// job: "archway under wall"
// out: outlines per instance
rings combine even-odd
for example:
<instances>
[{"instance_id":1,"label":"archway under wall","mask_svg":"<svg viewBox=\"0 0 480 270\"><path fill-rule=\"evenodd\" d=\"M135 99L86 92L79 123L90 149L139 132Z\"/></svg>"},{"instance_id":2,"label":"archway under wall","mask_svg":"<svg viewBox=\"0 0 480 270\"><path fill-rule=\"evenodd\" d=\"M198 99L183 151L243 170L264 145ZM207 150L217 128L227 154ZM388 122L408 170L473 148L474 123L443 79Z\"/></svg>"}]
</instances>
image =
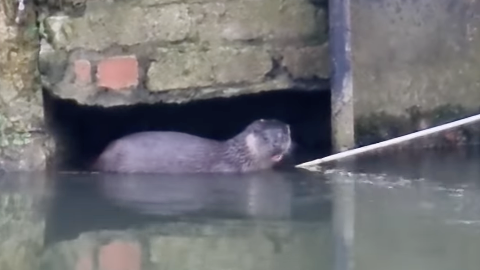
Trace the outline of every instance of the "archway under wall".
<instances>
[{"instance_id":1,"label":"archway under wall","mask_svg":"<svg viewBox=\"0 0 480 270\"><path fill-rule=\"evenodd\" d=\"M54 168L61 170L72 170L77 171L88 170L93 161L109 142L131 133L143 131L175 131L187 133L218 140L228 139L238 133L251 122L260 118L273 118L286 122L291 126L293 139L295 147L287 163L297 163L307 161L320 156L328 155L331 151L330 110L330 92L325 89L306 91L291 89L244 95L232 98L218 98L188 102L184 104L172 104L160 103L110 107L90 106L80 105L74 101L61 99L52 95L48 90L44 90L44 97L45 119L47 126L54 138L56 145Z\"/></svg>"}]
</instances>

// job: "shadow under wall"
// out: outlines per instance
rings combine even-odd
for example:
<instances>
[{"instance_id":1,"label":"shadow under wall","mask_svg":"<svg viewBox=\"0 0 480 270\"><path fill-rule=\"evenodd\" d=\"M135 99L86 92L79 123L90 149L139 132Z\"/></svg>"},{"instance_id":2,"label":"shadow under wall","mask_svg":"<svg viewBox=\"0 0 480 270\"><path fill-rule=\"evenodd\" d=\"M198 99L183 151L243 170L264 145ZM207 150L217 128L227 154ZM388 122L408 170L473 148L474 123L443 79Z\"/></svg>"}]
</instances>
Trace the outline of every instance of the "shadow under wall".
<instances>
[{"instance_id":1,"label":"shadow under wall","mask_svg":"<svg viewBox=\"0 0 480 270\"><path fill-rule=\"evenodd\" d=\"M177 131L213 139L222 140L230 138L238 133L251 122L260 118L274 118L285 122L291 125L293 139L296 146L291 158L290 162L299 163L330 154L331 150L330 91L322 89L314 91L305 91L292 89L251 94L230 98L217 98L205 100L193 101L186 104L168 104L164 103L150 104L143 104L106 108L98 106L87 106L81 105L72 100L63 100L51 94L49 90L43 89L44 100L45 120L49 130L54 137L57 145L57 151L54 158L55 162L54 169L65 170L86 170L100 152L113 140L134 132L157 130L162 131Z\"/></svg>"}]
</instances>

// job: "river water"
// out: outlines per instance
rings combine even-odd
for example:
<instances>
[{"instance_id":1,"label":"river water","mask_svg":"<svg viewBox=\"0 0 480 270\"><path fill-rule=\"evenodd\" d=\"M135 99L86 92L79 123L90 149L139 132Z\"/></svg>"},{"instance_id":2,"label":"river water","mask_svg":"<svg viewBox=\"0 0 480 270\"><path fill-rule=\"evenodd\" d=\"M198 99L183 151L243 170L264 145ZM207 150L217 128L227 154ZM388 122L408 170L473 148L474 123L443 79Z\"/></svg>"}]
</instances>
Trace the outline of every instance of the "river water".
<instances>
[{"instance_id":1,"label":"river water","mask_svg":"<svg viewBox=\"0 0 480 270\"><path fill-rule=\"evenodd\" d=\"M45 175L31 174L4 174L0 182L0 259L1 269L102 269L106 270L175 269L302 270L318 269L401 270L478 270L480 263L480 153L471 149L422 151L362 157L342 163L318 173L298 170L231 176L212 175L192 176L75 174L61 173ZM131 243L125 247L107 249L111 243Z\"/></svg>"}]
</instances>

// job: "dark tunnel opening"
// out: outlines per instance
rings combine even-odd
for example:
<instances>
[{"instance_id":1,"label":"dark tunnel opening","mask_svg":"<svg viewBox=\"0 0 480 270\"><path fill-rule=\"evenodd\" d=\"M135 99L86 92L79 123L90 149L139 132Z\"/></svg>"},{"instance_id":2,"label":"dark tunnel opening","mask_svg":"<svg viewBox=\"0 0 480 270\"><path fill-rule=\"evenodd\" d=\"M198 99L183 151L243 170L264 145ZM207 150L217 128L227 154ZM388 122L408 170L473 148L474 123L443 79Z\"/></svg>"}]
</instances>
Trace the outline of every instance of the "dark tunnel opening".
<instances>
[{"instance_id":1,"label":"dark tunnel opening","mask_svg":"<svg viewBox=\"0 0 480 270\"><path fill-rule=\"evenodd\" d=\"M218 98L194 101L184 104L176 104L160 103L110 107L92 106L81 105L74 101L61 99L51 94L48 90L44 89L45 122L56 143L56 151L54 159L53 169L58 170L83 171L90 169L90 165L106 146L112 141L128 134L143 131L175 131L187 133L207 138L221 140L227 139L235 135L251 122L260 118L273 118L286 122L291 126L292 136L295 146L289 162L299 163L327 155L331 153L330 92L323 89L308 91L291 89L291 90L272 91L246 95L230 98Z\"/></svg>"}]
</instances>

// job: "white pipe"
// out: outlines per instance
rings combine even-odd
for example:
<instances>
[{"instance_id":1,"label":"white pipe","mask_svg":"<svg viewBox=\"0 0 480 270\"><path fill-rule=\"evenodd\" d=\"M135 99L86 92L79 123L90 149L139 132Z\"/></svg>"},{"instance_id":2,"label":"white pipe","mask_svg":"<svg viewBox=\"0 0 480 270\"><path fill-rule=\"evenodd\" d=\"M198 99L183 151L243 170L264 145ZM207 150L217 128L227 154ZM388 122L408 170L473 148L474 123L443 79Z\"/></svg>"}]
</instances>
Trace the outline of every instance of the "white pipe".
<instances>
[{"instance_id":1,"label":"white pipe","mask_svg":"<svg viewBox=\"0 0 480 270\"><path fill-rule=\"evenodd\" d=\"M373 150L397 144L417 138L425 136L442 131L480 120L480 114L473 116L434 127L419 131L409 134L377 143L346 151L335 154L322 158L300 164L299 164L294 167L300 168L304 168L317 165L323 163L348 157L367 152Z\"/></svg>"}]
</instances>

